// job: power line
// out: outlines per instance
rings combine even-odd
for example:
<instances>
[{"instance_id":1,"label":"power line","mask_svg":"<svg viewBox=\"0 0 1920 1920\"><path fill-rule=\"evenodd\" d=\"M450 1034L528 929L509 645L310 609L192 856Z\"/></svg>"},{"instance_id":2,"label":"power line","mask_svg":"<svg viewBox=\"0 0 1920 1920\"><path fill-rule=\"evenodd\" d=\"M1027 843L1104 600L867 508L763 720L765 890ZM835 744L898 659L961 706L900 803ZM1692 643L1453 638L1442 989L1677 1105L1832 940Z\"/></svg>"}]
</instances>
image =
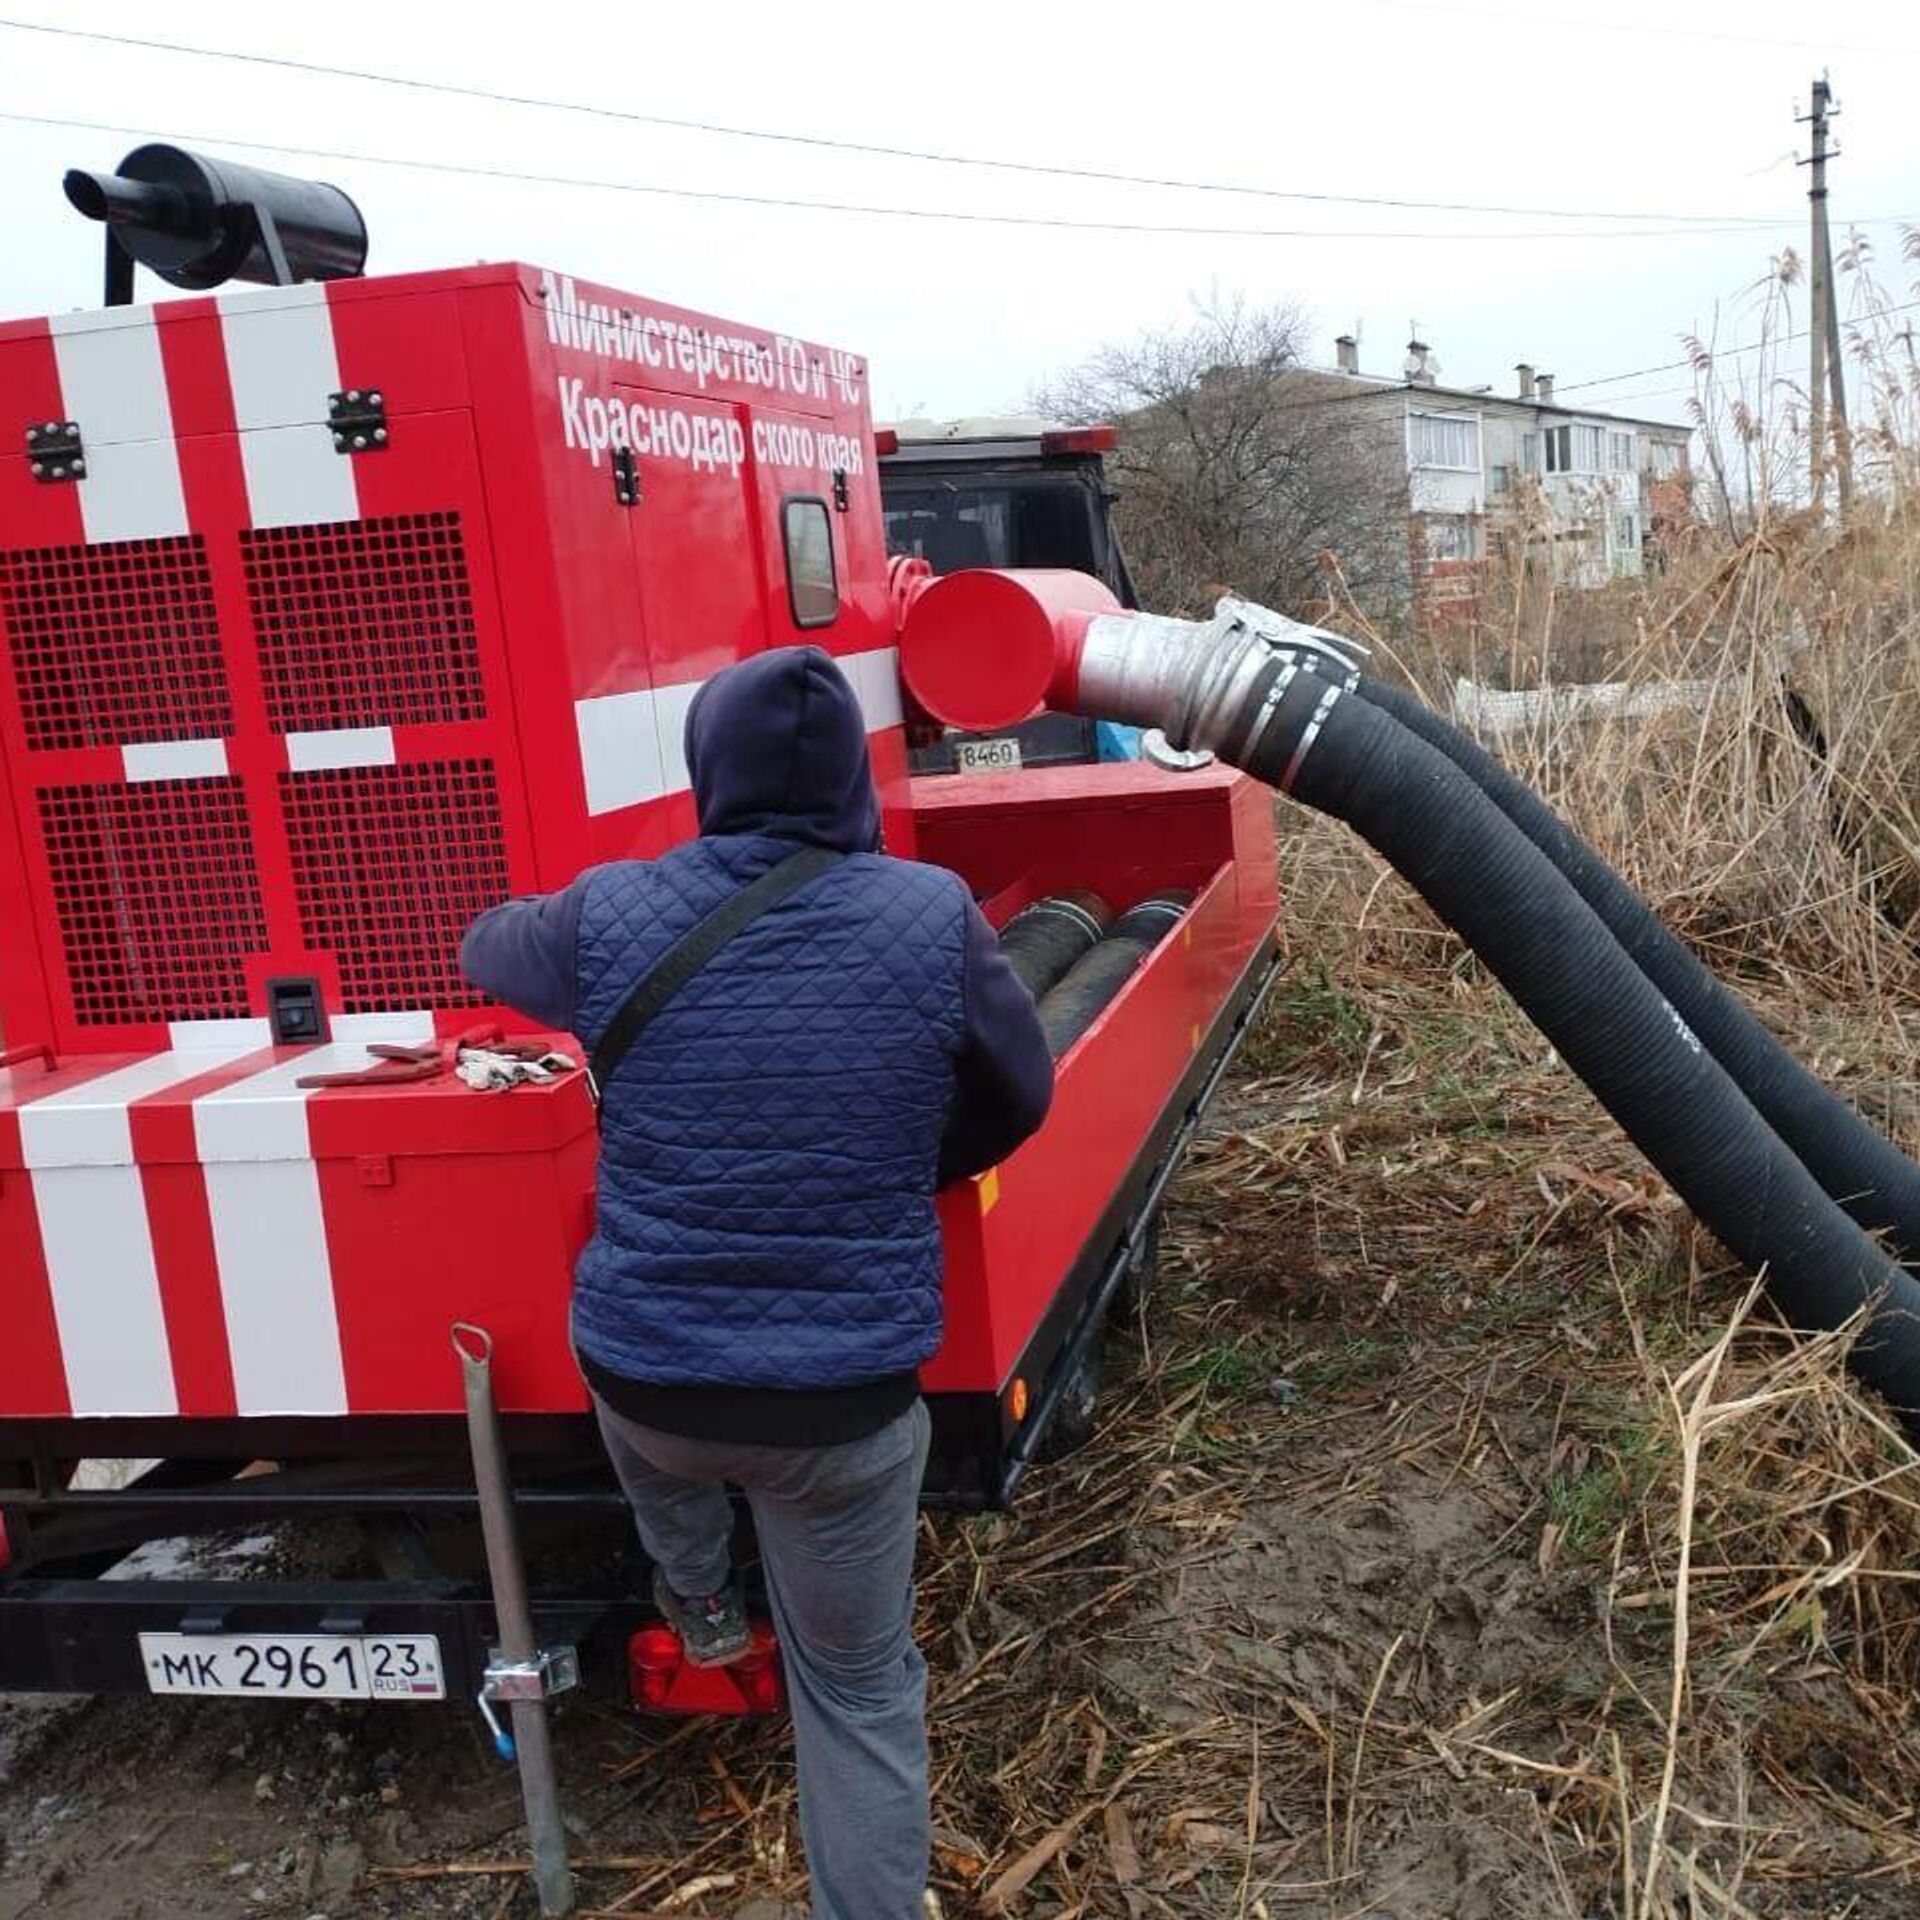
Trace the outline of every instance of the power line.
<instances>
[{"instance_id":1,"label":"power line","mask_svg":"<svg viewBox=\"0 0 1920 1920\"><path fill-rule=\"evenodd\" d=\"M1920 47L1883 45L1765 36L1724 30L1538 13L1530 9L1521 14L1443 0L1364 0L1368 4L1400 12L1474 18L1511 27L1551 25L1589 32L1677 38L1712 43L1747 45L1800 53L1847 54L1920 58Z\"/></svg>"},{"instance_id":2,"label":"power line","mask_svg":"<svg viewBox=\"0 0 1920 1920\"><path fill-rule=\"evenodd\" d=\"M1660 220L1674 226L1764 228L1780 224L1764 217L1552 208L1289 190L1251 184L1148 175L855 141L840 138L637 112L595 104L249 52L0 17L0 28L50 37L264 67L306 75L349 80L488 103L559 112L668 129L854 154L1073 180L1312 203L1375 207L1395 210L1465 212L1517 217L1619 221ZM1117 227L1124 232L1156 229Z\"/></svg>"},{"instance_id":3,"label":"power line","mask_svg":"<svg viewBox=\"0 0 1920 1920\"><path fill-rule=\"evenodd\" d=\"M1695 361L1690 357L1667 363L1661 363L1613 375L1596 377L1581 381L1557 383L1557 390L1571 392L1666 372L1684 370L1694 367ZM1809 338L1809 329L1798 329L1764 340L1728 347L1707 349L1707 357L1713 360L1736 357L1765 350L1770 346ZM1880 314L1892 314L1920 308L1920 300L1892 304L1875 311ZM1858 325L1860 320L1848 323Z\"/></svg>"},{"instance_id":4,"label":"power line","mask_svg":"<svg viewBox=\"0 0 1920 1920\"><path fill-rule=\"evenodd\" d=\"M293 143L256 141L226 135L173 131L156 137L218 148L231 148L526 184L634 194L706 203L926 221L1076 231L1238 239L1446 241L1549 241L1669 238L1752 232L1746 227L1669 227L1532 231L1335 229L1313 228L1284 229L1094 220L1052 216L897 206L745 193L492 168L444 160L406 158ZM128 125L0 110L0 122L154 138L154 131Z\"/></svg>"}]
</instances>

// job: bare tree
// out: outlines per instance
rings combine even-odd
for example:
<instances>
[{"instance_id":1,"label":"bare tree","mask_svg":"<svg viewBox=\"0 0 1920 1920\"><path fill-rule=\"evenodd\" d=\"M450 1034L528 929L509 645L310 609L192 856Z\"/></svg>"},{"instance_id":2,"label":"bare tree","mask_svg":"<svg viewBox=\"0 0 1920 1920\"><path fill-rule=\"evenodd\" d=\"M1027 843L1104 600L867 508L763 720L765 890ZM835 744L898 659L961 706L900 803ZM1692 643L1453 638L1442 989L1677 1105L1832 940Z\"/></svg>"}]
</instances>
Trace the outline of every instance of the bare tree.
<instances>
[{"instance_id":1,"label":"bare tree","mask_svg":"<svg viewBox=\"0 0 1920 1920\"><path fill-rule=\"evenodd\" d=\"M1321 555L1335 555L1356 595L1383 608L1405 595L1408 563L1406 468L1379 421L1344 403L1352 387L1303 366L1304 323L1296 308L1198 299L1191 325L1104 348L1035 395L1041 411L1066 423L1113 422L1121 439L1110 464L1118 495L1114 516L1145 605L1167 612L1202 612L1221 592L1236 592L1286 611L1307 609L1322 585Z\"/></svg>"}]
</instances>

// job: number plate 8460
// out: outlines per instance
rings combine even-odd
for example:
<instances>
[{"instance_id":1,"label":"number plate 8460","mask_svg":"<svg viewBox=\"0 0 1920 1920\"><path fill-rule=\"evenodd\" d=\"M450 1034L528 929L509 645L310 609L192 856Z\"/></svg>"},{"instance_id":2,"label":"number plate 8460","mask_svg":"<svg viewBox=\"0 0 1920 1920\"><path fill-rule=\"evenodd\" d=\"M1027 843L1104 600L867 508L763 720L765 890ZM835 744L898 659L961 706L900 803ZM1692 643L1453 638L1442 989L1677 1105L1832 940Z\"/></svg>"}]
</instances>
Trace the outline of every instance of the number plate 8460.
<instances>
[{"instance_id":1,"label":"number plate 8460","mask_svg":"<svg viewBox=\"0 0 1920 1920\"><path fill-rule=\"evenodd\" d=\"M446 1697L437 1637L427 1635L360 1636L272 1634L193 1635L176 1633L141 1633L139 1642L147 1685L152 1693L252 1698L369 1699L380 1701L426 1701Z\"/></svg>"}]
</instances>

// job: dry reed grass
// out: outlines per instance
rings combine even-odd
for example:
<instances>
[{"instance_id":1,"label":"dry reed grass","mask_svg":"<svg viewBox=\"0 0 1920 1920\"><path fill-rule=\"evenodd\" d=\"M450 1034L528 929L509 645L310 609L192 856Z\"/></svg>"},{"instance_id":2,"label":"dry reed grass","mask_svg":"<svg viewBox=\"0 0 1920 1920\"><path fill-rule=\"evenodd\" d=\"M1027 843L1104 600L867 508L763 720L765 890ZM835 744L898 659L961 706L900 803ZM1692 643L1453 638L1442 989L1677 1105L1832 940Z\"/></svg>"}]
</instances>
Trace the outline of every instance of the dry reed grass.
<instances>
[{"instance_id":1,"label":"dry reed grass","mask_svg":"<svg viewBox=\"0 0 1920 1920\"><path fill-rule=\"evenodd\" d=\"M1676 927L1726 968L1765 970L1886 1011L1920 998L1920 512L1877 501L1839 538L1805 518L1756 530L1732 547L1690 544L1662 575L1572 597L1516 569L1494 580L1477 619L1414 655L1347 611L1350 622L1377 644L1386 671L1398 671L1444 711L1456 672L1479 683L1534 688L1567 683L1566 660L1583 662L1587 677L1702 690L1704 699L1652 717L1547 713L1538 724L1496 747Z\"/></svg>"}]
</instances>

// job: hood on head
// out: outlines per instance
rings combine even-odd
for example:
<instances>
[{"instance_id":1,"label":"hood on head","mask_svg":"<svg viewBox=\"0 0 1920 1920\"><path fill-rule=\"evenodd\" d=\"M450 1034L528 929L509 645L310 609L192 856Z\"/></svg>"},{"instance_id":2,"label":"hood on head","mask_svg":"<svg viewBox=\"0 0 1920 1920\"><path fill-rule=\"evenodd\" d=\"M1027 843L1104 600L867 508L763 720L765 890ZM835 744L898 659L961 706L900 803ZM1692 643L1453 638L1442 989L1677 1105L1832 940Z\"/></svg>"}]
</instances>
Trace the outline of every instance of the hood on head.
<instances>
[{"instance_id":1,"label":"hood on head","mask_svg":"<svg viewBox=\"0 0 1920 1920\"><path fill-rule=\"evenodd\" d=\"M703 685L688 709L683 745L703 835L766 833L849 852L871 851L879 845L880 820L869 760L865 720L853 689L829 655L813 645L772 649L725 669Z\"/></svg>"}]
</instances>

